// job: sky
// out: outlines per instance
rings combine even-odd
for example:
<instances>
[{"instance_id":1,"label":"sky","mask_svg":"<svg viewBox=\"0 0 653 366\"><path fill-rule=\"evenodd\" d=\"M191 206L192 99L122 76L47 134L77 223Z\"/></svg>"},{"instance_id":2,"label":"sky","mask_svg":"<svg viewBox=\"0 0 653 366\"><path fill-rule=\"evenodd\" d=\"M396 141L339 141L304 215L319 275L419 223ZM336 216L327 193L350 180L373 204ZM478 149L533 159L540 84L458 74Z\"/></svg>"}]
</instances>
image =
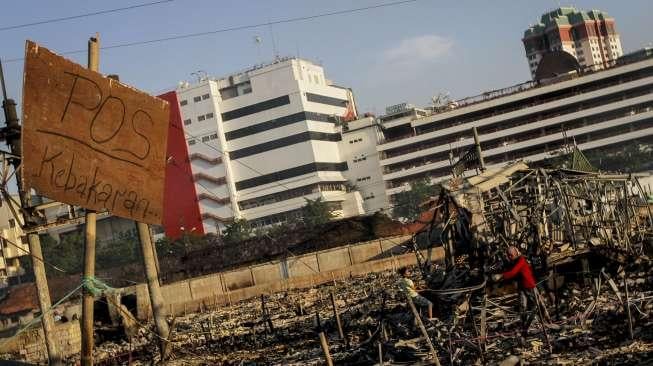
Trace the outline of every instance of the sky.
<instances>
[{"instance_id":1,"label":"sky","mask_svg":"<svg viewBox=\"0 0 653 366\"><path fill-rule=\"evenodd\" d=\"M328 78L338 85L352 87L360 111L382 114L386 106L406 102L421 106L429 105L432 96L448 92L454 100L527 81L530 77L521 40L524 29L537 22L542 14L561 5L603 10L615 18L625 53L653 43L653 0L577 0L571 4L558 1L510 0L477 1L465 0L450 1L419 0L400 5L288 23L137 46L102 50L100 57L100 73L120 75L121 81L152 94L173 90L179 81L196 79L191 73L201 70L212 76L223 76L273 58L276 50L280 56L298 56L322 63ZM157 5L78 19L0 31L0 60L23 58L25 40L30 39L58 53L74 50L86 50L88 38L98 32L103 46L127 43L261 23L376 5L397 0L249 0L234 1L212 0L173 0ZM68 0L48 1L22 0L5 4L0 15L0 28L50 19L146 3L153 0L79 1ZM9 96L20 102L23 61L3 62ZM82 65L86 65L86 52L66 56Z\"/></svg>"}]
</instances>

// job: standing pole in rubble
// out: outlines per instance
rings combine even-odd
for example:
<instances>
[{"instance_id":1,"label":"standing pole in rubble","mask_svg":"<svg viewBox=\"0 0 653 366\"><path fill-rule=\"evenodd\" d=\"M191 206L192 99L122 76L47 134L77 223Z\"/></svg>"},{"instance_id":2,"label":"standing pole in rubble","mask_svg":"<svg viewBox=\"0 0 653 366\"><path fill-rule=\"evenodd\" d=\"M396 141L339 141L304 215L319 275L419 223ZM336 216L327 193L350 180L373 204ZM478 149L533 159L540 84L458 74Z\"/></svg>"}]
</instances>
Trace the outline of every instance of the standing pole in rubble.
<instances>
[{"instance_id":1,"label":"standing pole in rubble","mask_svg":"<svg viewBox=\"0 0 653 366\"><path fill-rule=\"evenodd\" d=\"M55 343L54 330L54 320L50 311L51 303L39 235L34 229L34 223L29 214L25 209L29 207L29 197L22 185L21 173L17 173L16 178L23 215L23 229L27 234L30 253L32 257L32 265L34 273L38 300L42 315L41 322L50 365L57 366L62 364L61 356ZM15 100L7 98L3 72L1 62L0 64L0 83L2 84L3 98L3 108L5 115L6 124L5 133L6 140L11 152L17 157L13 157L9 160L17 172L21 163L20 158L22 154L21 141L21 127L18 120Z\"/></svg>"},{"instance_id":2,"label":"standing pole in rubble","mask_svg":"<svg viewBox=\"0 0 653 366\"><path fill-rule=\"evenodd\" d=\"M436 366L440 366L439 358L426 329L422 321L419 313L417 310L411 297L407 295L406 298L420 330L427 343L430 352L433 358L433 361Z\"/></svg>"},{"instance_id":3,"label":"standing pole in rubble","mask_svg":"<svg viewBox=\"0 0 653 366\"><path fill-rule=\"evenodd\" d=\"M83 291L81 337L82 338L81 353L81 362L82 366L92 366L94 362L93 358L94 338L94 294L85 286ZM95 275L96 243L96 224L97 214L95 210L86 209L85 226L84 268L83 280L87 286L91 284L91 280ZM97 33L94 37L90 37L88 41L88 70L99 72L99 36Z\"/></svg>"},{"instance_id":4,"label":"standing pole in rubble","mask_svg":"<svg viewBox=\"0 0 653 366\"><path fill-rule=\"evenodd\" d=\"M624 290L625 294L624 305L626 312L626 313L628 320L628 325L629 337L632 341L634 339L633 328L633 324L632 317L630 309L629 293L628 288L627 277L625 269L623 273L624 277Z\"/></svg>"},{"instance_id":5,"label":"standing pole in rubble","mask_svg":"<svg viewBox=\"0 0 653 366\"><path fill-rule=\"evenodd\" d=\"M51 303L44 264L42 260L34 260L34 258L43 258L39 237L37 233L30 233L28 236L29 248L30 252L33 257L32 261L39 303L42 315L41 319L50 365L62 365L62 357L56 344L54 330L54 319L50 311Z\"/></svg>"},{"instance_id":6,"label":"standing pole in rubble","mask_svg":"<svg viewBox=\"0 0 653 366\"><path fill-rule=\"evenodd\" d=\"M150 231L147 224L141 222L137 222L137 226L141 245L143 260L150 299L151 308L160 341L161 361L165 359L169 350L168 344L169 328L165 319L163 298L159 284L158 275L154 258L155 254L154 247L151 240Z\"/></svg>"},{"instance_id":7,"label":"standing pole in rubble","mask_svg":"<svg viewBox=\"0 0 653 366\"><path fill-rule=\"evenodd\" d=\"M322 348L325 359L327 366L333 366L333 362L330 353L329 349L329 345L324 332L322 330L319 334L320 343Z\"/></svg>"},{"instance_id":8,"label":"standing pole in rubble","mask_svg":"<svg viewBox=\"0 0 653 366\"><path fill-rule=\"evenodd\" d=\"M478 163L481 171L483 171L486 169L482 153L482 149L481 149L479 136L476 127L473 127L473 134L475 147L476 151L476 154L478 158Z\"/></svg>"},{"instance_id":9,"label":"standing pole in rubble","mask_svg":"<svg viewBox=\"0 0 653 366\"><path fill-rule=\"evenodd\" d=\"M338 330L339 335L341 339L341 340L346 341L346 338L343 329L337 306L335 299L334 293L332 291L330 294L331 304L332 302L332 307Z\"/></svg>"}]
</instances>

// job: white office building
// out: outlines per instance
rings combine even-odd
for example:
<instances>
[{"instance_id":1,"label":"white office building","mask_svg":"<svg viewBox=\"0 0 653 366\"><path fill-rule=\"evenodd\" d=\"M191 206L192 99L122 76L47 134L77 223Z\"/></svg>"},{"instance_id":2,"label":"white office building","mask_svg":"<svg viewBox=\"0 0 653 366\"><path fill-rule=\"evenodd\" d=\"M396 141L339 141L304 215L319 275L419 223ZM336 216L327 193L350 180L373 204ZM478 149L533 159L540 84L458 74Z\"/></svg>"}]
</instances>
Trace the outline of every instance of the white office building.
<instances>
[{"instance_id":1,"label":"white office building","mask_svg":"<svg viewBox=\"0 0 653 366\"><path fill-rule=\"evenodd\" d=\"M191 165L204 225L205 232L218 232L234 218L245 218L255 226L265 226L298 218L300 209L306 204L305 198L312 199L320 198L330 204L338 217L349 217L364 213L364 199L359 191L349 189L348 178L353 168L340 147L342 143L341 125L343 119L356 119L356 108L351 90L334 85L326 78L323 68L315 63L297 58L284 58L219 79L204 78L192 85L183 82L176 91L180 102Z\"/></svg>"}]
</instances>

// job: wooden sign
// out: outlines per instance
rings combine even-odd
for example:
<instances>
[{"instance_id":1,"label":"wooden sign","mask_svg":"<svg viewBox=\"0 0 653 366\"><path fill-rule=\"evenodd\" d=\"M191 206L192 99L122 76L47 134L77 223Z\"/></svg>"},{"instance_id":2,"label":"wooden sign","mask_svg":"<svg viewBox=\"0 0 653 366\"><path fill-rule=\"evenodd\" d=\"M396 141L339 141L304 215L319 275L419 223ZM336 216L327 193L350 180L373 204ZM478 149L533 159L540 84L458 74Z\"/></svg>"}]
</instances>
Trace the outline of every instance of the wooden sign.
<instances>
[{"instance_id":1,"label":"wooden sign","mask_svg":"<svg viewBox=\"0 0 653 366\"><path fill-rule=\"evenodd\" d=\"M152 224L162 223L166 144L169 121L169 106L167 102L103 76L61 57L31 41L27 41L24 72L22 142L22 176L25 187L35 189L39 194L61 202L99 211L108 210L114 215Z\"/></svg>"}]
</instances>

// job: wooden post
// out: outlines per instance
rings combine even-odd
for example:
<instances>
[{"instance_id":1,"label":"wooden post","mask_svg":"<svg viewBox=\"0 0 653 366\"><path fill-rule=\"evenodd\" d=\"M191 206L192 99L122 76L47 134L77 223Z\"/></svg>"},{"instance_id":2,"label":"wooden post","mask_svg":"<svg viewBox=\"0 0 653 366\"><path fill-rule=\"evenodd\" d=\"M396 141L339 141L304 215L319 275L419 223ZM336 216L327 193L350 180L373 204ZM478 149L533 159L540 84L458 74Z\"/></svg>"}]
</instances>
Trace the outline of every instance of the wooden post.
<instances>
[{"instance_id":1,"label":"wooden post","mask_svg":"<svg viewBox=\"0 0 653 366\"><path fill-rule=\"evenodd\" d=\"M96 33L95 37L90 37L88 43L88 53L87 66L89 70L95 71L99 71L99 53L100 49L99 44L99 35L100 34Z\"/></svg>"},{"instance_id":2,"label":"wooden post","mask_svg":"<svg viewBox=\"0 0 653 366\"><path fill-rule=\"evenodd\" d=\"M83 293L82 310L81 339L81 362L82 366L92 366L94 362L93 358L94 338L94 295L84 287ZM84 280L86 281L94 276L95 272L96 236L96 211L89 210L86 214L85 235L84 262Z\"/></svg>"},{"instance_id":3,"label":"wooden post","mask_svg":"<svg viewBox=\"0 0 653 366\"><path fill-rule=\"evenodd\" d=\"M158 334L160 338L161 359L164 360L170 347L167 347L167 338L169 335L169 328L165 319L163 298L159 285L158 276L154 259L154 253L148 225L144 223L138 222L137 225L141 245L143 260L148 287L153 318L154 318Z\"/></svg>"},{"instance_id":4,"label":"wooden post","mask_svg":"<svg viewBox=\"0 0 653 366\"><path fill-rule=\"evenodd\" d=\"M40 242L38 234L34 233L28 233L28 239L30 252L32 256L32 260L39 303L43 315L41 320L44 333L45 341L50 365L62 365L62 357L55 342L54 325L54 320L52 314L46 311L50 309L51 303L45 270ZM34 259L39 257L39 261Z\"/></svg>"},{"instance_id":5,"label":"wooden post","mask_svg":"<svg viewBox=\"0 0 653 366\"><path fill-rule=\"evenodd\" d=\"M544 305L540 300L539 292L538 292L536 287L532 291L534 292L533 295L535 298L535 306L537 311L536 315L538 316L542 332L549 351L551 354L553 349L549 339L548 333L546 329L545 320L543 314L542 309Z\"/></svg>"},{"instance_id":6,"label":"wooden post","mask_svg":"<svg viewBox=\"0 0 653 366\"><path fill-rule=\"evenodd\" d=\"M486 349L487 327L487 294L483 294L481 313L480 327L481 349L482 353L485 353Z\"/></svg>"},{"instance_id":7,"label":"wooden post","mask_svg":"<svg viewBox=\"0 0 653 366\"><path fill-rule=\"evenodd\" d=\"M387 330L385 321L383 320L382 319L381 325L382 335L383 341L387 342L388 340L389 339Z\"/></svg>"},{"instance_id":8,"label":"wooden post","mask_svg":"<svg viewBox=\"0 0 653 366\"><path fill-rule=\"evenodd\" d=\"M45 340L46 348L50 365L57 366L62 364L62 359L54 340L53 327L54 329L54 320L52 314L46 311L51 307L51 303L43 259L39 236L36 232L29 232L33 227L29 216L23 213L23 221L22 226L28 237L29 249L31 254L39 304L42 315L41 322ZM21 134L21 127L17 116L15 100L7 98L7 96L2 65L0 62L0 83L2 87L3 97L2 105L4 112L6 124L6 141L12 153L18 157L22 157ZM16 174L16 178L21 205L24 208L29 206L29 196L23 188L20 174ZM20 159L9 159L16 172L20 166ZM11 207L12 203L7 203Z\"/></svg>"},{"instance_id":9,"label":"wooden post","mask_svg":"<svg viewBox=\"0 0 653 366\"><path fill-rule=\"evenodd\" d=\"M384 365L383 360L382 349L382 345L380 341L378 343L377 341L378 347L379 365L382 366Z\"/></svg>"},{"instance_id":10,"label":"wooden post","mask_svg":"<svg viewBox=\"0 0 653 366\"><path fill-rule=\"evenodd\" d=\"M84 287L83 293L82 310L81 339L81 366L92 366L94 363L93 357L94 339L94 295ZM96 223L97 215L94 210L87 210L85 217L85 235L84 258L84 276L83 280L87 281L95 276L96 238ZM88 61L87 66L89 70L95 71L99 71L99 37L97 33L94 37L90 37L88 41Z\"/></svg>"},{"instance_id":11,"label":"wooden post","mask_svg":"<svg viewBox=\"0 0 653 366\"><path fill-rule=\"evenodd\" d=\"M266 307L265 298L263 294L261 294L261 298L262 314L264 322L266 323L270 333L274 333L274 329L272 321L268 311Z\"/></svg>"},{"instance_id":12,"label":"wooden post","mask_svg":"<svg viewBox=\"0 0 653 366\"><path fill-rule=\"evenodd\" d=\"M338 311L337 306L335 301L335 297L333 292L331 292L330 295L334 317L336 321L340 338L344 341L345 339L345 335L342 326L341 320Z\"/></svg>"},{"instance_id":13,"label":"wooden post","mask_svg":"<svg viewBox=\"0 0 653 366\"><path fill-rule=\"evenodd\" d=\"M627 278L625 270L624 271L624 283L625 299L624 304L626 312L628 319L628 325L629 337L631 340L634 338L633 329L633 324L631 312L630 310L629 295L628 287L627 282Z\"/></svg>"},{"instance_id":14,"label":"wooden post","mask_svg":"<svg viewBox=\"0 0 653 366\"><path fill-rule=\"evenodd\" d=\"M420 316L413 302L411 297L407 293L406 296L409 305L422 334L426 341L430 352L433 358L434 365L440 366L440 364L436 350L434 348L427 331L423 324Z\"/></svg>"},{"instance_id":15,"label":"wooden post","mask_svg":"<svg viewBox=\"0 0 653 366\"><path fill-rule=\"evenodd\" d=\"M333 362L330 355L328 342L324 333L325 332L319 332L319 337L321 345L325 358L325 359L327 366L333 366Z\"/></svg>"},{"instance_id":16,"label":"wooden post","mask_svg":"<svg viewBox=\"0 0 653 366\"><path fill-rule=\"evenodd\" d=\"M559 304L558 284L557 281L557 266L553 266L553 281L554 291L553 289L554 295L555 315L557 320L560 319Z\"/></svg>"},{"instance_id":17,"label":"wooden post","mask_svg":"<svg viewBox=\"0 0 653 366\"><path fill-rule=\"evenodd\" d=\"M581 257L581 262L583 275L583 279L585 286L591 286L591 280L589 276L590 271L590 267L589 262L587 257L583 257L582 259Z\"/></svg>"},{"instance_id":18,"label":"wooden post","mask_svg":"<svg viewBox=\"0 0 653 366\"><path fill-rule=\"evenodd\" d=\"M319 311L316 311L316 325L317 329L321 330L322 329L321 320L319 315Z\"/></svg>"}]
</instances>

